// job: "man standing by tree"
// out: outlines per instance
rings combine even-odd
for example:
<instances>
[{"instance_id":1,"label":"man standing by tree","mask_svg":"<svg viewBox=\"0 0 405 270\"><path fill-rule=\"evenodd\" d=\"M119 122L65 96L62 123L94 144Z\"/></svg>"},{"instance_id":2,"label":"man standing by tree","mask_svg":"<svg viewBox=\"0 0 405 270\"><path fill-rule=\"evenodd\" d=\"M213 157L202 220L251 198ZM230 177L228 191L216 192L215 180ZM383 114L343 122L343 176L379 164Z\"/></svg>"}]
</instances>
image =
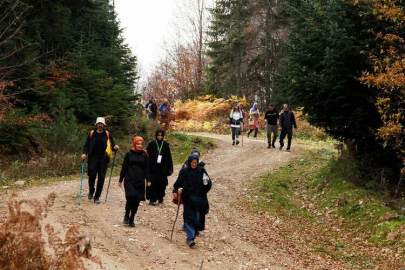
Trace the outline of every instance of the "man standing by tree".
<instances>
[{"instance_id":1,"label":"man standing by tree","mask_svg":"<svg viewBox=\"0 0 405 270\"><path fill-rule=\"evenodd\" d=\"M278 134L278 130L277 126L279 118L279 113L272 103L271 105L270 103L269 109L265 114L265 119L267 123L267 130L268 144L268 148L272 148L271 147L275 148L275 142L277 138ZM273 140L271 140L271 134L273 134Z\"/></svg>"},{"instance_id":2,"label":"man standing by tree","mask_svg":"<svg viewBox=\"0 0 405 270\"><path fill-rule=\"evenodd\" d=\"M282 113L280 114L279 123L281 131L280 138L280 145L279 150L283 150L282 149L284 145L284 142L283 142L286 135L288 135L288 140L287 151L290 152L292 136L293 134L292 128L293 128L297 129L297 127L294 114L293 112L289 110L288 104L284 104Z\"/></svg>"},{"instance_id":3,"label":"man standing by tree","mask_svg":"<svg viewBox=\"0 0 405 270\"><path fill-rule=\"evenodd\" d=\"M109 139L111 143L111 147L115 150L119 150L119 146L114 143L113 137L111 133L105 130L106 123L104 117L98 117L95 124L97 128L91 131L86 140L83 150L82 160L84 161L88 155L88 166L89 186L89 190L88 199L92 200L94 194L94 202L99 205L100 201L99 198L102 192L108 164L109 162L109 158L106 153L106 151L108 144ZM95 182L96 176L98 176L97 188L95 191Z\"/></svg>"},{"instance_id":4,"label":"man standing by tree","mask_svg":"<svg viewBox=\"0 0 405 270\"><path fill-rule=\"evenodd\" d=\"M141 102L141 100L139 97L138 102L135 106L135 115L140 118L143 116L144 107L143 106Z\"/></svg>"}]
</instances>

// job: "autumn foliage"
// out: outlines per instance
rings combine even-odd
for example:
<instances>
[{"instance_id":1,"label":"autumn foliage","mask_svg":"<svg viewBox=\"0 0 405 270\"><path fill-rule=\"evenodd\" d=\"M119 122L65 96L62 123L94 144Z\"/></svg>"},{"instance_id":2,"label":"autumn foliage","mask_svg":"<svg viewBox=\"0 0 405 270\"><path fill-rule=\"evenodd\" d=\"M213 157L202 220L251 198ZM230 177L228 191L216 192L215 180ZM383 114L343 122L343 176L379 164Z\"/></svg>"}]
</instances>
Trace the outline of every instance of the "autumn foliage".
<instances>
[{"instance_id":1,"label":"autumn foliage","mask_svg":"<svg viewBox=\"0 0 405 270\"><path fill-rule=\"evenodd\" d=\"M388 147L394 149L398 154L402 160L402 174L405 174L405 134L404 130L405 126L405 13L403 1L399 1L391 0L387 1L379 0L372 0L372 8L375 18L383 25L390 25L379 31L371 29L375 35L379 45L376 49L371 52L370 57L374 64L374 72L364 72L361 81L371 86L375 87L379 90L377 98L376 105L382 117L382 126L377 132L377 137L383 141L384 147Z\"/></svg>"},{"instance_id":2,"label":"autumn foliage","mask_svg":"<svg viewBox=\"0 0 405 270\"><path fill-rule=\"evenodd\" d=\"M53 206L56 197L55 193L51 193L43 204L37 200L19 200L14 193L9 202L9 214L6 220L0 226L0 269L86 269L82 258L86 258L95 263L100 265L99 260L91 255L91 250L90 239L80 233L77 226L73 226L69 228L64 239L60 238L60 232L48 224L43 224L51 207Z\"/></svg>"}]
</instances>

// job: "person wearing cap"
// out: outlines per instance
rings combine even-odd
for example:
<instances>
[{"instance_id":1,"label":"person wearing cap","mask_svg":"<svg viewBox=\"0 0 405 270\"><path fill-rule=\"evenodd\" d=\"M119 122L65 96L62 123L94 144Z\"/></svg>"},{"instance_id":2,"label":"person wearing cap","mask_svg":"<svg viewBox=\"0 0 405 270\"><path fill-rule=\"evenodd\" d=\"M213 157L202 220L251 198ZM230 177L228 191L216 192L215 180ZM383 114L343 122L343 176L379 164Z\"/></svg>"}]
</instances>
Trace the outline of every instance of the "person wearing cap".
<instances>
[{"instance_id":1,"label":"person wearing cap","mask_svg":"<svg viewBox=\"0 0 405 270\"><path fill-rule=\"evenodd\" d=\"M91 200L94 198L94 202L99 205L100 201L99 198L102 192L108 165L109 161L109 157L106 154L107 144L108 138L110 141L112 146L115 151L119 150L119 146L115 145L113 137L111 133L105 130L106 125L104 117L98 117L95 124L96 129L92 130L87 137L83 150L82 158L83 162L88 157L88 178L89 188L88 199ZM96 190L95 187L95 183L96 177L98 178Z\"/></svg>"},{"instance_id":2,"label":"person wearing cap","mask_svg":"<svg viewBox=\"0 0 405 270\"><path fill-rule=\"evenodd\" d=\"M272 148L271 147L275 148L275 144L278 134L278 127L279 113L272 103L269 105L269 109L265 114L265 119L267 123L267 132L268 144L268 148ZM273 139L271 141L271 135L273 135Z\"/></svg>"},{"instance_id":3,"label":"person wearing cap","mask_svg":"<svg viewBox=\"0 0 405 270\"><path fill-rule=\"evenodd\" d=\"M157 129L155 134L156 140L149 143L147 147L147 151L150 157L149 160L150 176L151 186L147 186L147 199L149 199L149 205L155 205L157 201L159 203L163 203L165 195L166 188L168 184L168 178L173 172L173 162L169 143L164 141L165 132L161 129Z\"/></svg>"},{"instance_id":4,"label":"person wearing cap","mask_svg":"<svg viewBox=\"0 0 405 270\"><path fill-rule=\"evenodd\" d=\"M279 150L283 150L282 149L284 145L284 140L287 135L288 141L287 148L287 152L290 152L293 133L293 127L297 130L297 126L294 114L289 108L288 104L284 104L283 106L283 110L280 115L279 122L279 129L281 129L280 139L279 141L280 147L279 145Z\"/></svg>"},{"instance_id":5,"label":"person wearing cap","mask_svg":"<svg viewBox=\"0 0 405 270\"><path fill-rule=\"evenodd\" d=\"M173 192L181 196L184 206L184 212L183 216L187 237L186 243L192 248L195 244L195 237L197 236L198 232L203 230L203 224L205 224L205 216L208 210L208 199L207 194L210 190L212 186L212 183L205 169L199 166L198 167L199 160L198 156L194 154L191 154L188 159L187 163L187 168L181 170L177 179L173 186Z\"/></svg>"},{"instance_id":6,"label":"person wearing cap","mask_svg":"<svg viewBox=\"0 0 405 270\"><path fill-rule=\"evenodd\" d=\"M135 227L134 219L141 201L145 201L145 182L148 182L148 186L152 185L149 180L149 156L146 150L144 150L144 139L138 136L133 139L133 148L126 153L122 166L118 186L122 189L122 182L124 182L125 195L126 199L125 212L123 223L131 227Z\"/></svg>"}]
</instances>

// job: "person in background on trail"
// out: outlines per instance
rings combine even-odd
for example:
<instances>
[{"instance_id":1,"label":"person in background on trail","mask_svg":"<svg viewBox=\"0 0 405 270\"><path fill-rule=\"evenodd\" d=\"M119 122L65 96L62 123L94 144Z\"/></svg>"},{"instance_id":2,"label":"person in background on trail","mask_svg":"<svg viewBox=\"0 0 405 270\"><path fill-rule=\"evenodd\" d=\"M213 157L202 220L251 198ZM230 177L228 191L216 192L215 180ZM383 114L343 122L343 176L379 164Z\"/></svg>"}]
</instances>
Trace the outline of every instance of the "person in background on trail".
<instances>
[{"instance_id":1,"label":"person in background on trail","mask_svg":"<svg viewBox=\"0 0 405 270\"><path fill-rule=\"evenodd\" d=\"M150 108L150 104L152 104L152 100L151 99L146 103L145 107L146 115L149 120L150 116L150 112L151 114Z\"/></svg>"},{"instance_id":2,"label":"person in background on trail","mask_svg":"<svg viewBox=\"0 0 405 270\"><path fill-rule=\"evenodd\" d=\"M188 161L187 168L181 170L177 179L174 185L174 192L181 196L184 206L184 212L183 216L187 235L187 244L191 247L195 245L195 238L198 232L203 230L202 224L205 224L205 216L208 210L208 201L207 194L212 187L212 183L208 176L206 170L198 165L199 159L197 155L193 154L189 156Z\"/></svg>"},{"instance_id":3,"label":"person in background on trail","mask_svg":"<svg viewBox=\"0 0 405 270\"><path fill-rule=\"evenodd\" d=\"M245 126L244 124L244 120L246 116L246 113L243 108L243 105L240 101L237 105L239 109L242 113L242 119L240 133L239 135L241 135L241 134L244 130Z\"/></svg>"},{"instance_id":4,"label":"person in background on trail","mask_svg":"<svg viewBox=\"0 0 405 270\"><path fill-rule=\"evenodd\" d=\"M126 153L122 166L118 186L122 189L122 182L124 182L125 195L126 199L125 212L123 223L131 227L135 227L134 219L141 201L145 201L145 181L148 181L148 186L152 185L149 181L149 165L148 154L146 150L144 150L144 139L138 136L133 139L133 148Z\"/></svg>"},{"instance_id":5,"label":"person in background on trail","mask_svg":"<svg viewBox=\"0 0 405 270\"><path fill-rule=\"evenodd\" d=\"M92 200L94 195L94 202L99 205L100 201L99 198L102 192L106 174L107 168L109 162L109 158L106 153L107 145L109 139L112 147L115 151L119 150L119 146L115 145L113 137L111 133L105 130L106 123L104 117L98 117L95 124L97 129L91 131L86 140L83 150L82 158L83 162L88 156L88 164L89 188L88 199ZM96 175L98 178L97 185L97 189L95 189L95 185Z\"/></svg>"},{"instance_id":6,"label":"person in background on trail","mask_svg":"<svg viewBox=\"0 0 405 270\"><path fill-rule=\"evenodd\" d=\"M268 144L268 148L272 148L271 147L275 148L275 144L278 134L278 127L279 113L272 103L271 105L270 103L269 109L265 114L265 119L267 123L267 132ZM271 136L273 133L273 138L271 141Z\"/></svg>"},{"instance_id":7,"label":"person in background on trail","mask_svg":"<svg viewBox=\"0 0 405 270\"><path fill-rule=\"evenodd\" d=\"M293 132L293 126L296 130L297 128L295 117L293 112L289 110L288 104L284 104L283 106L283 110L280 115L279 122L279 128L281 131L280 138L280 142L279 150L283 150L282 149L284 145L284 139L288 134L288 140L287 151L290 152Z\"/></svg>"},{"instance_id":8,"label":"person in background on trail","mask_svg":"<svg viewBox=\"0 0 405 270\"><path fill-rule=\"evenodd\" d=\"M253 130L255 131L254 136L254 138L257 138L259 123L259 111L257 103L254 103L253 107L250 109L249 116L249 127L248 138L253 131Z\"/></svg>"},{"instance_id":9,"label":"person in background on trail","mask_svg":"<svg viewBox=\"0 0 405 270\"><path fill-rule=\"evenodd\" d=\"M163 130L156 130L156 140L149 143L147 147L147 151L150 157L149 160L150 173L150 177L151 185L147 187L147 199L149 199L149 205L155 205L156 202L162 203L165 196L165 191L168 184L168 178L173 172L173 162L170 148L169 143L164 141L164 136L165 134Z\"/></svg>"},{"instance_id":10,"label":"person in background on trail","mask_svg":"<svg viewBox=\"0 0 405 270\"><path fill-rule=\"evenodd\" d=\"M161 119L161 123L165 130L167 130L169 127L169 117L170 109L166 102L163 103L163 104L159 106L159 108Z\"/></svg>"},{"instance_id":11,"label":"person in background on trail","mask_svg":"<svg viewBox=\"0 0 405 270\"><path fill-rule=\"evenodd\" d=\"M140 118L143 116L144 107L143 106L141 102L141 99L138 99L138 103L135 106L135 115Z\"/></svg>"},{"instance_id":12,"label":"person in background on trail","mask_svg":"<svg viewBox=\"0 0 405 270\"><path fill-rule=\"evenodd\" d=\"M158 110L157 104L156 104L154 99L150 100L153 102L150 104L149 105L150 115L150 119L152 119L156 120L157 116L157 108Z\"/></svg>"},{"instance_id":13,"label":"person in background on trail","mask_svg":"<svg viewBox=\"0 0 405 270\"><path fill-rule=\"evenodd\" d=\"M243 119L243 114L239 107L236 104L232 110L229 117L230 117L230 122L232 137L232 145L238 145L239 143L239 138L241 127L241 126Z\"/></svg>"}]
</instances>

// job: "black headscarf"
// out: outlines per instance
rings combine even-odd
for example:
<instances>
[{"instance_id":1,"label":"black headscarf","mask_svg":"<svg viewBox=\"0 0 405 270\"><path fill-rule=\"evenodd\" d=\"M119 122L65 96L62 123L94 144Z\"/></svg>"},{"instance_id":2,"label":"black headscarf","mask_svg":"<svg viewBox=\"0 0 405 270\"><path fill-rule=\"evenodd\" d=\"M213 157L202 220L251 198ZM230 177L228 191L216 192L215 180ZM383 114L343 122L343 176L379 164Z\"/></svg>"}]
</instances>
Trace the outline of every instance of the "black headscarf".
<instances>
[{"instance_id":1,"label":"black headscarf","mask_svg":"<svg viewBox=\"0 0 405 270\"><path fill-rule=\"evenodd\" d=\"M164 140L165 134L164 130L160 129L158 129L157 131L156 129L155 137L158 142L158 137L157 139L158 134L160 134L161 132L163 139L162 137L162 142Z\"/></svg>"}]
</instances>

